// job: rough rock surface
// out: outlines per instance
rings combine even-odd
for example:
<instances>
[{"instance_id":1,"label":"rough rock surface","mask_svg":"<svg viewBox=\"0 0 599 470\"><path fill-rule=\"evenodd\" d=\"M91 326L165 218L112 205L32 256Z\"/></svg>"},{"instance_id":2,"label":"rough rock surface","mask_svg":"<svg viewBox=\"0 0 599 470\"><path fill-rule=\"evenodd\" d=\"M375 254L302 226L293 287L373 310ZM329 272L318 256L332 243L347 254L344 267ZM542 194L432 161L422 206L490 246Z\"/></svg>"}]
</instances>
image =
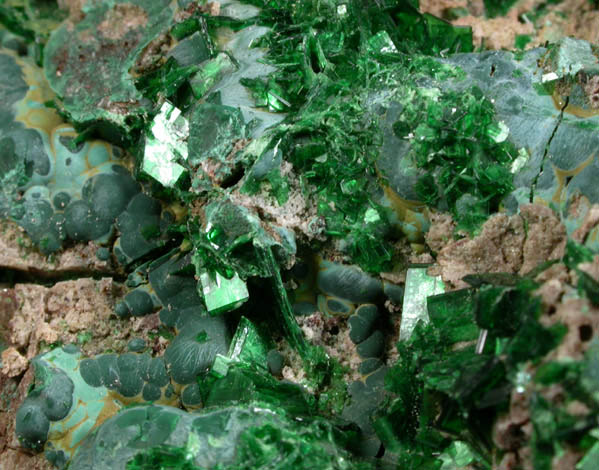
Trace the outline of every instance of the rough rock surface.
<instances>
[{"instance_id":1,"label":"rough rock surface","mask_svg":"<svg viewBox=\"0 0 599 470\"><path fill-rule=\"evenodd\" d=\"M349 336L350 330L346 320L341 318L335 317L327 318L320 312L316 312L311 315L302 317L296 317L299 324L307 340L313 344L324 347L328 355L339 361L340 365L349 369L349 372L344 376L347 383L360 379L361 376L358 371L359 366L362 360L357 353L356 346L351 340Z\"/></svg>"},{"instance_id":2,"label":"rough rock surface","mask_svg":"<svg viewBox=\"0 0 599 470\"><path fill-rule=\"evenodd\" d=\"M97 258L96 253L98 246L92 242L85 244L78 244L53 256L45 256L36 249L30 239L20 227L8 220L1 220L0 225L0 269L8 269L22 271L38 275L48 275L67 273L109 273L114 271L110 263Z\"/></svg>"},{"instance_id":3,"label":"rough rock surface","mask_svg":"<svg viewBox=\"0 0 599 470\"><path fill-rule=\"evenodd\" d=\"M458 288L468 285L462 280L465 275L488 272L504 272L526 274L543 261L558 259L563 256L566 242L566 230L557 217L548 207L540 205L527 205L521 207L521 213L516 215L498 214L491 217L483 226L480 234L473 238L465 238L453 241L450 236L442 237L441 232L451 226L444 217L433 221L431 235L427 235L427 243L438 250L437 260L444 281Z\"/></svg>"},{"instance_id":4,"label":"rough rock surface","mask_svg":"<svg viewBox=\"0 0 599 470\"><path fill-rule=\"evenodd\" d=\"M599 11L589 0L564 0L560 2L548 2L544 0L521 0L515 3L506 16L494 18L485 18L483 0L420 0L420 10L445 18L452 9L458 9L467 14L456 18L448 18L454 25L471 26L473 30L473 39L477 46L483 45L489 49L514 49L516 36L521 35L531 35L531 40L525 48L537 47L548 41L554 42L563 37L571 36L595 43L599 42L599 30L596 26L599 19ZM546 12L540 16L534 24L529 18L530 12L543 6Z\"/></svg>"},{"instance_id":5,"label":"rough rock surface","mask_svg":"<svg viewBox=\"0 0 599 470\"><path fill-rule=\"evenodd\" d=\"M542 283L536 293L541 297L544 309L539 321L546 327L561 324L567 326L567 333L558 347L545 356L540 364L533 365L529 362L521 372L534 376L539 365L550 362L562 360L570 361L582 359L599 327L599 308L592 305L587 298L573 297L576 283L576 274L561 263L556 263L538 275L535 280ZM530 470L534 469L531 449L528 444L533 434L529 405L535 385L532 380L527 386L519 390L515 388L511 393L509 410L498 419L493 428L493 440L498 447L506 452L494 468L501 470L519 469ZM553 459L552 468L563 470L575 470L582 456L581 452L575 449L565 448L563 454ZM565 395L562 384L555 384L540 390L541 395L549 402L556 404L562 403ZM578 267L599 281L599 255L590 263L582 264ZM572 415L586 415L590 412L583 403L574 401L568 404L568 412Z\"/></svg>"}]
</instances>

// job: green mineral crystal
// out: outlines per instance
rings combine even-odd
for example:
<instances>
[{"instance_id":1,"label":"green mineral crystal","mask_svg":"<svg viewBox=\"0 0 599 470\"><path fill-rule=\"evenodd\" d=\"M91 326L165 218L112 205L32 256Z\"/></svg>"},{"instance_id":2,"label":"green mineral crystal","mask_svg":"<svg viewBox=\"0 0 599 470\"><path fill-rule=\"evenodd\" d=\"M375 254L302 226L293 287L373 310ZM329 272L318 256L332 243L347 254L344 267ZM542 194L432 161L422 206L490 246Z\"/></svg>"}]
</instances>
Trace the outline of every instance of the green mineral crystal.
<instances>
[{"instance_id":1,"label":"green mineral crystal","mask_svg":"<svg viewBox=\"0 0 599 470\"><path fill-rule=\"evenodd\" d=\"M426 267L409 268L406 275L406 284L402 312L402 319L400 331L400 340L407 340L411 335L414 329L419 322L427 323L429 319L427 301L429 297L443 293L445 288L440 276L428 276Z\"/></svg>"},{"instance_id":2,"label":"green mineral crystal","mask_svg":"<svg viewBox=\"0 0 599 470\"><path fill-rule=\"evenodd\" d=\"M63 326L53 296L46 296L47 320L14 349L0 337L1 352L33 355L34 380L16 414L15 430L22 446L69 470L251 470L372 470L488 470L520 464L528 470L550 470L566 461L578 470L595 470L599 453L598 224L599 71L597 46L573 37L525 51L528 34L516 38L517 51L474 51L472 31L419 11L418 0L228 0L224 2L185 0L90 0L86 2L7 0L0 7L0 47L0 217L16 223L42 253L58 253L60 269L42 280L26 256L0 276L23 289L76 276L112 276L115 310L102 321L107 337L77 330L78 315L69 314ZM549 206L564 225L568 241L556 236L550 261L525 274L480 272L486 265L467 258L471 235L488 237L491 224L514 219L530 202ZM469 287L457 290L421 265L406 266L416 253L435 256L439 265L464 255ZM552 235L528 223L510 232L525 261ZM87 356L72 344L48 350L37 338L53 333L75 337ZM515 0L483 1L487 18L507 13ZM19 318L0 306L0 333ZM450 214L455 231L439 234L439 217ZM467 7L444 10L445 19L468 15ZM69 267L74 254L84 253L84 266ZM437 230L429 239L427 248L423 237L432 222ZM506 212L481 231L482 224L499 211ZM69 16L54 7L69 3ZM10 246L11 226L2 231ZM26 294L21 309L31 308Z\"/></svg>"},{"instance_id":3,"label":"green mineral crystal","mask_svg":"<svg viewBox=\"0 0 599 470\"><path fill-rule=\"evenodd\" d=\"M199 281L201 285L201 290L208 312L212 315L217 315L237 308L249 299L249 295L246 284L236 272L230 279L217 272L212 272L204 271L199 274Z\"/></svg>"},{"instance_id":4,"label":"green mineral crystal","mask_svg":"<svg viewBox=\"0 0 599 470\"><path fill-rule=\"evenodd\" d=\"M189 81L191 87L196 98L200 99L206 95L211 89L225 77L236 69L235 65L231 59L230 56L225 53L219 53L217 56L202 63L198 71Z\"/></svg>"},{"instance_id":5,"label":"green mineral crystal","mask_svg":"<svg viewBox=\"0 0 599 470\"><path fill-rule=\"evenodd\" d=\"M159 113L155 116L146 134L142 167L143 171L166 187L174 187L186 170L179 162L186 161L188 156L187 141L189 134L189 124L186 118L182 115L180 110L166 101L160 109Z\"/></svg>"},{"instance_id":6,"label":"green mineral crystal","mask_svg":"<svg viewBox=\"0 0 599 470\"><path fill-rule=\"evenodd\" d=\"M226 357L221 355L217 356L211 372L218 377L224 377L227 373L230 364L237 362L245 363L249 366L262 368L266 370L268 366L267 361L268 349L267 345L255 325L250 322L246 317L241 317L234 336L232 340L228 355Z\"/></svg>"}]
</instances>

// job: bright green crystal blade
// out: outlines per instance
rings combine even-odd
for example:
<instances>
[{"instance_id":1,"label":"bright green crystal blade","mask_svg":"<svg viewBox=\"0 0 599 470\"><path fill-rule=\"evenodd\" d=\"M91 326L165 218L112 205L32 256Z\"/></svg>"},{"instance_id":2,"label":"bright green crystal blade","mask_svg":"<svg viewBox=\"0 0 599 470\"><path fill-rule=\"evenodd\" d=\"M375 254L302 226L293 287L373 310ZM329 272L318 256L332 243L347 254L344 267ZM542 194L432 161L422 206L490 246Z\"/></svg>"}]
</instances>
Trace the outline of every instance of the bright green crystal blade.
<instances>
[{"instance_id":1,"label":"bright green crystal blade","mask_svg":"<svg viewBox=\"0 0 599 470\"><path fill-rule=\"evenodd\" d=\"M411 335L418 322L421 321L428 322L427 301L428 297L440 294L444 292L445 288L440 276L428 276L426 267L409 268L406 277L406 283L400 331L400 340L407 340Z\"/></svg>"},{"instance_id":2,"label":"bright green crystal blade","mask_svg":"<svg viewBox=\"0 0 599 470\"><path fill-rule=\"evenodd\" d=\"M220 378L226 375L230 364L234 362L244 363L251 367L257 366L267 370L267 361L268 347L255 325L245 317L242 316L238 325L227 356L217 355L212 370L213 375Z\"/></svg>"}]
</instances>

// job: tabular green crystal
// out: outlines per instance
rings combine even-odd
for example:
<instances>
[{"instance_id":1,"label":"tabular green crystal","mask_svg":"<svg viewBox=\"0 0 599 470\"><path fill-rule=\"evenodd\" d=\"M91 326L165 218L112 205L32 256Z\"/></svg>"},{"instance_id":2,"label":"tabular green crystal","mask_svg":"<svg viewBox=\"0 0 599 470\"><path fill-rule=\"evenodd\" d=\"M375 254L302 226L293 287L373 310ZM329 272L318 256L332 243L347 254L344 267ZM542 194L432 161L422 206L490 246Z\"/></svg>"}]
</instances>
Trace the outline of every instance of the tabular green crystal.
<instances>
[{"instance_id":1,"label":"tabular green crystal","mask_svg":"<svg viewBox=\"0 0 599 470\"><path fill-rule=\"evenodd\" d=\"M145 173L152 177L166 187L174 187L186 170L179 162L187 160L188 155L187 142L189 135L189 123L178 108L174 107L171 103L165 102L162 106L159 113L154 118L146 135L142 169Z\"/></svg>"},{"instance_id":2,"label":"tabular green crystal","mask_svg":"<svg viewBox=\"0 0 599 470\"><path fill-rule=\"evenodd\" d=\"M580 461L577 465L575 470L593 470L596 466L599 459L599 442L594 444L594 445Z\"/></svg>"},{"instance_id":3,"label":"tabular green crystal","mask_svg":"<svg viewBox=\"0 0 599 470\"><path fill-rule=\"evenodd\" d=\"M283 328L292 347L297 350L304 360L309 359L310 355L308 345L298 325L290 302L283 284L279 268L274 258L272 251L270 247L263 247L258 252L259 261L271 276L271 287L277 303L277 312L279 317L279 321Z\"/></svg>"},{"instance_id":4,"label":"tabular green crystal","mask_svg":"<svg viewBox=\"0 0 599 470\"><path fill-rule=\"evenodd\" d=\"M246 127L241 110L232 107L209 103L201 103L193 111L190 117L190 132L188 144L189 152L189 163L193 168L198 168L193 183L195 189L199 191L209 189L214 185L220 185L228 181L240 168L239 156L233 151L236 143L246 138Z\"/></svg>"},{"instance_id":5,"label":"tabular green crystal","mask_svg":"<svg viewBox=\"0 0 599 470\"><path fill-rule=\"evenodd\" d=\"M445 288L440 276L428 276L426 272L427 268L412 268L408 269L406 277L406 283L402 313L402 319L400 331L400 340L407 340L411 335L414 329L419 322L428 322L427 298L442 293Z\"/></svg>"},{"instance_id":6,"label":"tabular green crystal","mask_svg":"<svg viewBox=\"0 0 599 470\"><path fill-rule=\"evenodd\" d=\"M215 360L212 370L213 375L217 377L223 377L227 374L230 363L243 363L250 367L257 367L266 370L268 367L267 357L268 353L268 347L255 325L245 317L242 316L232 340L229 351L227 356L218 355Z\"/></svg>"},{"instance_id":7,"label":"tabular green crystal","mask_svg":"<svg viewBox=\"0 0 599 470\"><path fill-rule=\"evenodd\" d=\"M203 34L197 31L195 33L179 42L167 55L167 57L173 57L180 67L194 66L210 59L210 48Z\"/></svg>"},{"instance_id":8,"label":"tabular green crystal","mask_svg":"<svg viewBox=\"0 0 599 470\"><path fill-rule=\"evenodd\" d=\"M236 309L249 299L249 295L246 284L236 272L230 279L223 276L218 272L211 272L205 271L199 274L199 281L201 285L201 290L208 312L212 315L216 315L231 310Z\"/></svg>"}]
</instances>

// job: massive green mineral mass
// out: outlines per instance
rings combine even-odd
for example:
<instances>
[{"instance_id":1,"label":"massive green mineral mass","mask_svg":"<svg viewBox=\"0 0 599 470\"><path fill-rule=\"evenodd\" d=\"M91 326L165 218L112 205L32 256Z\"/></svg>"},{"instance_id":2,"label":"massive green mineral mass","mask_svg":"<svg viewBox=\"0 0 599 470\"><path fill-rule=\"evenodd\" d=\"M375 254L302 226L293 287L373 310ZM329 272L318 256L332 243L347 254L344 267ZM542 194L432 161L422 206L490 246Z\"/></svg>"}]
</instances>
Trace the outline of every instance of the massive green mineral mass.
<instances>
[{"instance_id":1,"label":"massive green mineral mass","mask_svg":"<svg viewBox=\"0 0 599 470\"><path fill-rule=\"evenodd\" d=\"M10 0L0 4L0 118L0 217L20 226L41 253L50 255L90 245L118 286L113 314L124 328L150 323L160 342L133 337L124 350L110 349L86 356L77 346L56 342L32 359L34 381L16 415L15 433L23 449L44 454L53 465L70 470L247 469L550 470L594 470L599 460L599 189L599 46L572 37L525 51L474 51L471 30L419 12L418 0L236 0L217 2L186 0L91 0L69 3L69 13L49 14L51 2ZM534 258L531 267L505 272L468 247L478 242L505 265L513 258ZM483 2L488 18L506 14L515 1ZM448 278L443 262L458 254L467 274ZM560 225L563 232L535 225L540 219Z\"/></svg>"}]
</instances>

